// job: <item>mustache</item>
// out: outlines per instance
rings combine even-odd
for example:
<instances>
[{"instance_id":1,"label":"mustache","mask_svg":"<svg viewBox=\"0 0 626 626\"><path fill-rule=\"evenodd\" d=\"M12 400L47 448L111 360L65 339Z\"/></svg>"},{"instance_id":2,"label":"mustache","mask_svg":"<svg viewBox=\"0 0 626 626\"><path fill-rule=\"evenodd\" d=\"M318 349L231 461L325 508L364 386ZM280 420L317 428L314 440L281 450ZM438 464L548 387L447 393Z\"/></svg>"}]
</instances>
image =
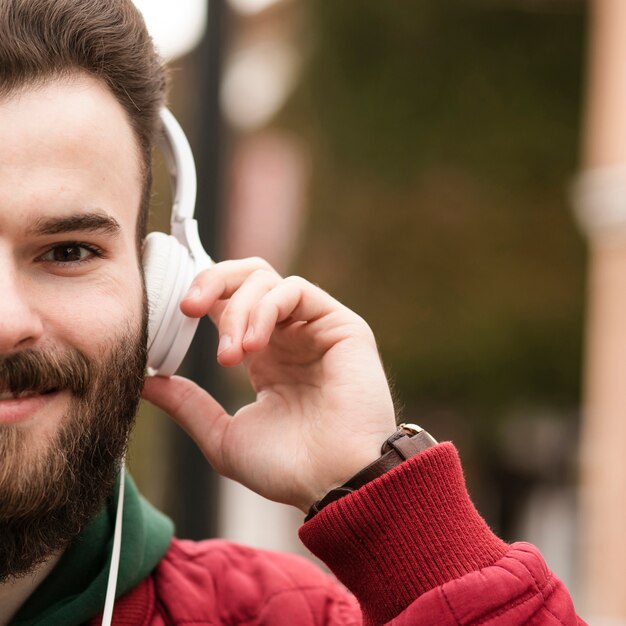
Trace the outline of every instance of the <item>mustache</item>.
<instances>
[{"instance_id":1,"label":"mustache","mask_svg":"<svg viewBox=\"0 0 626 626\"><path fill-rule=\"evenodd\" d=\"M83 353L76 349L57 351L40 349L36 350L26 350L0 358L0 392L10 391L15 394L26 392L46 393L52 391L69 390L78 396L84 396L89 389L92 368L89 360Z\"/></svg>"}]
</instances>

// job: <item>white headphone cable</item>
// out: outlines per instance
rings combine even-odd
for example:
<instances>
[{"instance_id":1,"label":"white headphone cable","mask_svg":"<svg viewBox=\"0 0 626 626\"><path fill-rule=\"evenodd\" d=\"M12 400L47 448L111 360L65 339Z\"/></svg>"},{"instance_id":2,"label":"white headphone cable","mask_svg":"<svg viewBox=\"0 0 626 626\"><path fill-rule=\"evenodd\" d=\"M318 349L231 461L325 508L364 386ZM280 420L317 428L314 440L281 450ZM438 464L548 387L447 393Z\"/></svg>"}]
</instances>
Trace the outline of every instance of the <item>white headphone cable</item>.
<instances>
[{"instance_id":1,"label":"white headphone cable","mask_svg":"<svg viewBox=\"0 0 626 626\"><path fill-rule=\"evenodd\" d=\"M122 459L119 476L120 476L119 490L114 533L110 567L102 622L102 626L111 626L115 599L120 558L121 554L122 520L124 497L125 471L125 464L124 459Z\"/></svg>"}]
</instances>

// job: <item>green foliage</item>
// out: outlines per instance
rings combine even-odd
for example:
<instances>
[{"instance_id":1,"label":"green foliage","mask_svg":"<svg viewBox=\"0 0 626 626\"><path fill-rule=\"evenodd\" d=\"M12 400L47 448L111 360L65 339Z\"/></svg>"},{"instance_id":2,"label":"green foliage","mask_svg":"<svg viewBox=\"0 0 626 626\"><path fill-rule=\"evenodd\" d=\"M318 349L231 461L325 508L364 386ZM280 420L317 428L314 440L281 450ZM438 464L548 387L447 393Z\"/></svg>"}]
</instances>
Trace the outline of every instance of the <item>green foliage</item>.
<instances>
[{"instance_id":1,"label":"green foliage","mask_svg":"<svg viewBox=\"0 0 626 626\"><path fill-rule=\"evenodd\" d=\"M511 404L533 402L570 406L578 402L584 263L584 250L569 213L566 187L576 168L582 80L584 16L582 5L567 3L562 11L523 11L506 2L473 2L345 0L312 3L312 55L300 89L282 120L308 135L313 145L315 172L310 222L298 270L320 283L368 319L376 331L383 356L396 381L399 394L410 402L436 402L495 412Z\"/></svg>"}]
</instances>

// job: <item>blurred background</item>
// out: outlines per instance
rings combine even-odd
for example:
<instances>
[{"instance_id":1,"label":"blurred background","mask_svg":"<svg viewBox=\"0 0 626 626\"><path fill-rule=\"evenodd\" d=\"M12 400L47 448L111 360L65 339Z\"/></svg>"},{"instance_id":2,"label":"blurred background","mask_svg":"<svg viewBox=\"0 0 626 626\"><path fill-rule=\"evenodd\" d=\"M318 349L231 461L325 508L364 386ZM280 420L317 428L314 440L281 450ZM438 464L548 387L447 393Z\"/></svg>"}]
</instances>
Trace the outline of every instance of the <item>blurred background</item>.
<instances>
[{"instance_id":1,"label":"blurred background","mask_svg":"<svg viewBox=\"0 0 626 626\"><path fill-rule=\"evenodd\" d=\"M372 326L406 420L419 423L441 440L451 439L459 447L473 501L495 531L507 541L524 540L538 544L552 569L568 584L582 613L622 624L626 617L624 598L608 600L626 571L590 563L601 548L590 535L609 517L622 529L626 488L618 485L607 500L621 499L621 508L612 511L588 505L597 515L585 519L585 466L578 433L585 432L583 344L589 250L570 212L570 185L586 161L585 129L590 123L587 94L593 11L600 5L626 5L622 0L566 0L458 0L305 2L297 0L186 0L138 2L172 71L171 106L188 133L197 161L199 184L197 215L206 248L217 259L261 255L283 272L303 274L362 315ZM302 551L295 533L303 515L268 502L213 474L192 444L165 416L143 406L131 451L131 468L145 496L175 519L180 537L219 536L272 548ZM204 323L183 369L233 411L252 398L241 370L219 371L215 364L215 333ZM151 227L167 231L169 219L168 192L164 176L157 177ZM599 490L603 475L594 473L588 485ZM609 473L621 472L617 455Z\"/></svg>"}]
</instances>

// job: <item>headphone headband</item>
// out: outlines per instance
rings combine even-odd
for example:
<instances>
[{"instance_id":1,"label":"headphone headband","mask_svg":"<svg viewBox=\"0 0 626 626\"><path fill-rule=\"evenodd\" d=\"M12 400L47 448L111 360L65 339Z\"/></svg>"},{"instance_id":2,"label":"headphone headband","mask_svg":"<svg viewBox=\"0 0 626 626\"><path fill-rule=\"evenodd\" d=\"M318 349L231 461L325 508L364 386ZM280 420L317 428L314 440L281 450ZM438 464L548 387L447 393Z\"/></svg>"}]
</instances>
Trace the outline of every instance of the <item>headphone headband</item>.
<instances>
[{"instance_id":1,"label":"headphone headband","mask_svg":"<svg viewBox=\"0 0 626 626\"><path fill-rule=\"evenodd\" d=\"M180 310L180 304L195 275L211 266L213 262L202 246L199 236L197 221L193 218L196 199L197 183L195 166L190 146L181 127L169 111L163 107L160 112L164 130L163 137L159 144L169 171L173 203L171 218L171 236L161 233L149 233L144 244L143 261L145 281L149 307L148 342L148 368L150 373L165 376L172 375L180 364L191 342L199 319L186 317Z\"/></svg>"},{"instance_id":2,"label":"headphone headband","mask_svg":"<svg viewBox=\"0 0 626 626\"><path fill-rule=\"evenodd\" d=\"M181 127L173 115L167 108L163 107L160 112L160 116L164 131L159 147L164 156L170 177L173 197L171 219L172 231L175 235L175 223L193 218L197 192L197 179L195 165L190 145Z\"/></svg>"}]
</instances>

